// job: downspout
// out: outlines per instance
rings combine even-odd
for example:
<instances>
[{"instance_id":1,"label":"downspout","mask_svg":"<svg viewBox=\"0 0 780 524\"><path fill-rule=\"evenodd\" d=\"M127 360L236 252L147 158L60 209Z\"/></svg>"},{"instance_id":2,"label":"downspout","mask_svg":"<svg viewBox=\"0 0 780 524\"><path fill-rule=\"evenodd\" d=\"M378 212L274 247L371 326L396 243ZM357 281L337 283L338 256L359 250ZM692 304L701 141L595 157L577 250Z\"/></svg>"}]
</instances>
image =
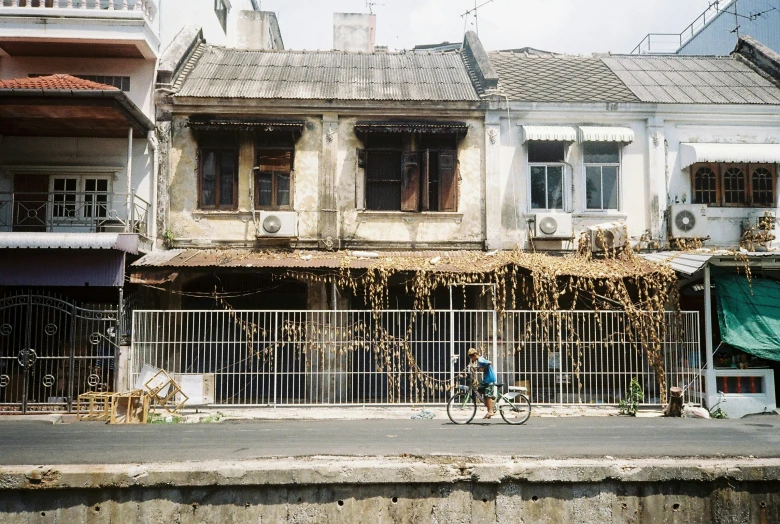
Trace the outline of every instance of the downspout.
<instances>
[{"instance_id":1,"label":"downspout","mask_svg":"<svg viewBox=\"0 0 780 524\"><path fill-rule=\"evenodd\" d=\"M126 233L130 231L131 220L133 219L132 214L133 203L132 188L132 165L133 143L133 129L131 126L128 131L128 149L126 167L126 221L124 230Z\"/></svg>"},{"instance_id":2,"label":"downspout","mask_svg":"<svg viewBox=\"0 0 780 524\"><path fill-rule=\"evenodd\" d=\"M148 138L149 145L152 150L153 162L153 170L151 184L150 207L152 214L151 220L147 220L147 223L151 222L150 228L148 232L152 242L152 250L156 250L157 238L157 193L159 169L159 143L156 137L156 132L152 130L148 132Z\"/></svg>"}]
</instances>

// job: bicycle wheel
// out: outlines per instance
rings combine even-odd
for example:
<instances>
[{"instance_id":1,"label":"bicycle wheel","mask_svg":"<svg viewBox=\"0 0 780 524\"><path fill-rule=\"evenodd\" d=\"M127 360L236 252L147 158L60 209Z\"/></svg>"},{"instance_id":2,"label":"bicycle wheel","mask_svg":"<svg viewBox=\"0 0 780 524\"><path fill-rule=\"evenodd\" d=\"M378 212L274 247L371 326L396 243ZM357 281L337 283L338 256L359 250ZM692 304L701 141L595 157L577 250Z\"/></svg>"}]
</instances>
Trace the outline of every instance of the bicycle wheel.
<instances>
[{"instance_id":1,"label":"bicycle wheel","mask_svg":"<svg viewBox=\"0 0 780 524\"><path fill-rule=\"evenodd\" d=\"M456 424L466 424L473 420L477 410L475 398L468 392L462 391L455 394L449 401L447 405L447 414L451 421Z\"/></svg>"},{"instance_id":2,"label":"bicycle wheel","mask_svg":"<svg viewBox=\"0 0 780 524\"><path fill-rule=\"evenodd\" d=\"M531 412L531 407L530 400L525 395L518 393L514 399L508 400L502 396L499 398L498 409L501 416L507 424L519 425L524 423L529 419Z\"/></svg>"}]
</instances>

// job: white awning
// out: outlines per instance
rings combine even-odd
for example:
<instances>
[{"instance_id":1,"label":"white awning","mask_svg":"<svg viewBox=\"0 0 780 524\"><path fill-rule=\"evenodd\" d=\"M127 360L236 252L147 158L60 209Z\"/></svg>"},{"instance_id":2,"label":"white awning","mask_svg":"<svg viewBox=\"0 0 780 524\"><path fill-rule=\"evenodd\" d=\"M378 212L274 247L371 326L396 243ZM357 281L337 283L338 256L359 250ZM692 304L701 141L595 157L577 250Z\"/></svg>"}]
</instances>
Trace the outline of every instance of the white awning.
<instances>
[{"instance_id":1,"label":"white awning","mask_svg":"<svg viewBox=\"0 0 780 524\"><path fill-rule=\"evenodd\" d=\"M702 162L754 163L767 163L771 164L780 163L780 144L730 144L708 143L680 143L680 154L681 168L686 168L695 163Z\"/></svg>"},{"instance_id":2,"label":"white awning","mask_svg":"<svg viewBox=\"0 0 780 524\"><path fill-rule=\"evenodd\" d=\"M577 132L575 128L571 126L537 126L523 125L523 143L531 140L558 141L575 142L577 137Z\"/></svg>"},{"instance_id":3,"label":"white awning","mask_svg":"<svg viewBox=\"0 0 780 524\"><path fill-rule=\"evenodd\" d=\"M138 235L134 233L83 233L12 232L8 233L0 233L0 248L7 249L113 249L134 254L138 254Z\"/></svg>"},{"instance_id":4,"label":"white awning","mask_svg":"<svg viewBox=\"0 0 780 524\"><path fill-rule=\"evenodd\" d=\"M580 126L581 138L581 142L614 142L631 143L634 139L634 133L632 129L625 127L582 126Z\"/></svg>"}]
</instances>

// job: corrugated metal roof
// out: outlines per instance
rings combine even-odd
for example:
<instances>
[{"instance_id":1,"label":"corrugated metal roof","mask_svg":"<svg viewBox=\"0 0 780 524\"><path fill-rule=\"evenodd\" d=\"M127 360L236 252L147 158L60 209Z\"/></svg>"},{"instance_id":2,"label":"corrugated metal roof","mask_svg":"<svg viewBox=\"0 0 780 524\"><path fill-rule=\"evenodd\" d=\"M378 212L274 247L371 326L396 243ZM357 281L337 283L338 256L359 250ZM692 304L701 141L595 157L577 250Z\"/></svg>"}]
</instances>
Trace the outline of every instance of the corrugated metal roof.
<instances>
[{"instance_id":1,"label":"corrugated metal roof","mask_svg":"<svg viewBox=\"0 0 780 524\"><path fill-rule=\"evenodd\" d=\"M464 101L479 100L478 96L459 53L380 53L368 54L331 51L249 51L206 46L202 55L192 65L192 69L183 81L177 96L202 97L289 99Z\"/></svg>"},{"instance_id":2,"label":"corrugated metal roof","mask_svg":"<svg viewBox=\"0 0 780 524\"><path fill-rule=\"evenodd\" d=\"M138 254L138 235L133 233L57 233L35 232L28 233L13 232L9 233L0 233L0 248L9 249L114 249L134 254Z\"/></svg>"},{"instance_id":3,"label":"corrugated metal roof","mask_svg":"<svg viewBox=\"0 0 780 524\"><path fill-rule=\"evenodd\" d=\"M780 89L749 66L732 57L710 57L633 55L604 57L602 61L642 102L664 103L753 104L780 104Z\"/></svg>"},{"instance_id":4,"label":"corrugated metal roof","mask_svg":"<svg viewBox=\"0 0 780 524\"><path fill-rule=\"evenodd\" d=\"M604 142L618 142L629 143L634 141L634 133L632 129L625 127L584 126L580 126L581 140L583 142L595 141Z\"/></svg>"},{"instance_id":5,"label":"corrugated metal roof","mask_svg":"<svg viewBox=\"0 0 780 524\"><path fill-rule=\"evenodd\" d=\"M692 275L703 268L708 261L712 258L713 254L700 254L675 251L662 251L664 252L644 253L640 255L643 259L668 266L677 272L688 276Z\"/></svg>"},{"instance_id":6,"label":"corrugated metal roof","mask_svg":"<svg viewBox=\"0 0 780 524\"><path fill-rule=\"evenodd\" d=\"M764 163L773 164L780 163L780 144L733 144L711 143L680 143L680 156L681 168L685 168L697 162Z\"/></svg>"},{"instance_id":7,"label":"corrugated metal roof","mask_svg":"<svg viewBox=\"0 0 780 524\"><path fill-rule=\"evenodd\" d=\"M577 131L575 127L571 126L546 126L522 125L523 135L523 143L532 140L542 140L575 142L577 138Z\"/></svg>"}]
</instances>

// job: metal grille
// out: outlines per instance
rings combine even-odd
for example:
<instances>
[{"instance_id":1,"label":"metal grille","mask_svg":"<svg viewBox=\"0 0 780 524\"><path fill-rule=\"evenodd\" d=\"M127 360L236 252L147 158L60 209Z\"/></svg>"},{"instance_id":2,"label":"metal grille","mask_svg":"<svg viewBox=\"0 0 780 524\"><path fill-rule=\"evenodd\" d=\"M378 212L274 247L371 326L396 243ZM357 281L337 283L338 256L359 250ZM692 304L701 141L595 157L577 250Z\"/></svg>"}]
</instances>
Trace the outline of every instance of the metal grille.
<instances>
[{"instance_id":1,"label":"metal grille","mask_svg":"<svg viewBox=\"0 0 780 524\"><path fill-rule=\"evenodd\" d=\"M511 311L500 314L493 311L155 311L134 311L129 385L134 384L143 365L149 364L175 374L213 374L216 405L324 405L445 403L449 389L465 366L467 349L476 346L494 363L500 382L527 386L534 403L616 404L634 377L644 386L646 404L660 404L660 393L654 368L649 363L641 342L624 312L564 312ZM698 320L697 312L663 313L663 323L648 317L643 325L667 326L659 341L667 379L667 386L689 386L686 400L696 402L700 398Z\"/></svg>"},{"instance_id":2,"label":"metal grille","mask_svg":"<svg viewBox=\"0 0 780 524\"><path fill-rule=\"evenodd\" d=\"M102 309L98 306L85 308L52 295L22 293L0 298L0 411L72 411L77 408L75 401L80 393L91 391L108 391L113 389L116 340L117 311L108 307Z\"/></svg>"}]
</instances>

